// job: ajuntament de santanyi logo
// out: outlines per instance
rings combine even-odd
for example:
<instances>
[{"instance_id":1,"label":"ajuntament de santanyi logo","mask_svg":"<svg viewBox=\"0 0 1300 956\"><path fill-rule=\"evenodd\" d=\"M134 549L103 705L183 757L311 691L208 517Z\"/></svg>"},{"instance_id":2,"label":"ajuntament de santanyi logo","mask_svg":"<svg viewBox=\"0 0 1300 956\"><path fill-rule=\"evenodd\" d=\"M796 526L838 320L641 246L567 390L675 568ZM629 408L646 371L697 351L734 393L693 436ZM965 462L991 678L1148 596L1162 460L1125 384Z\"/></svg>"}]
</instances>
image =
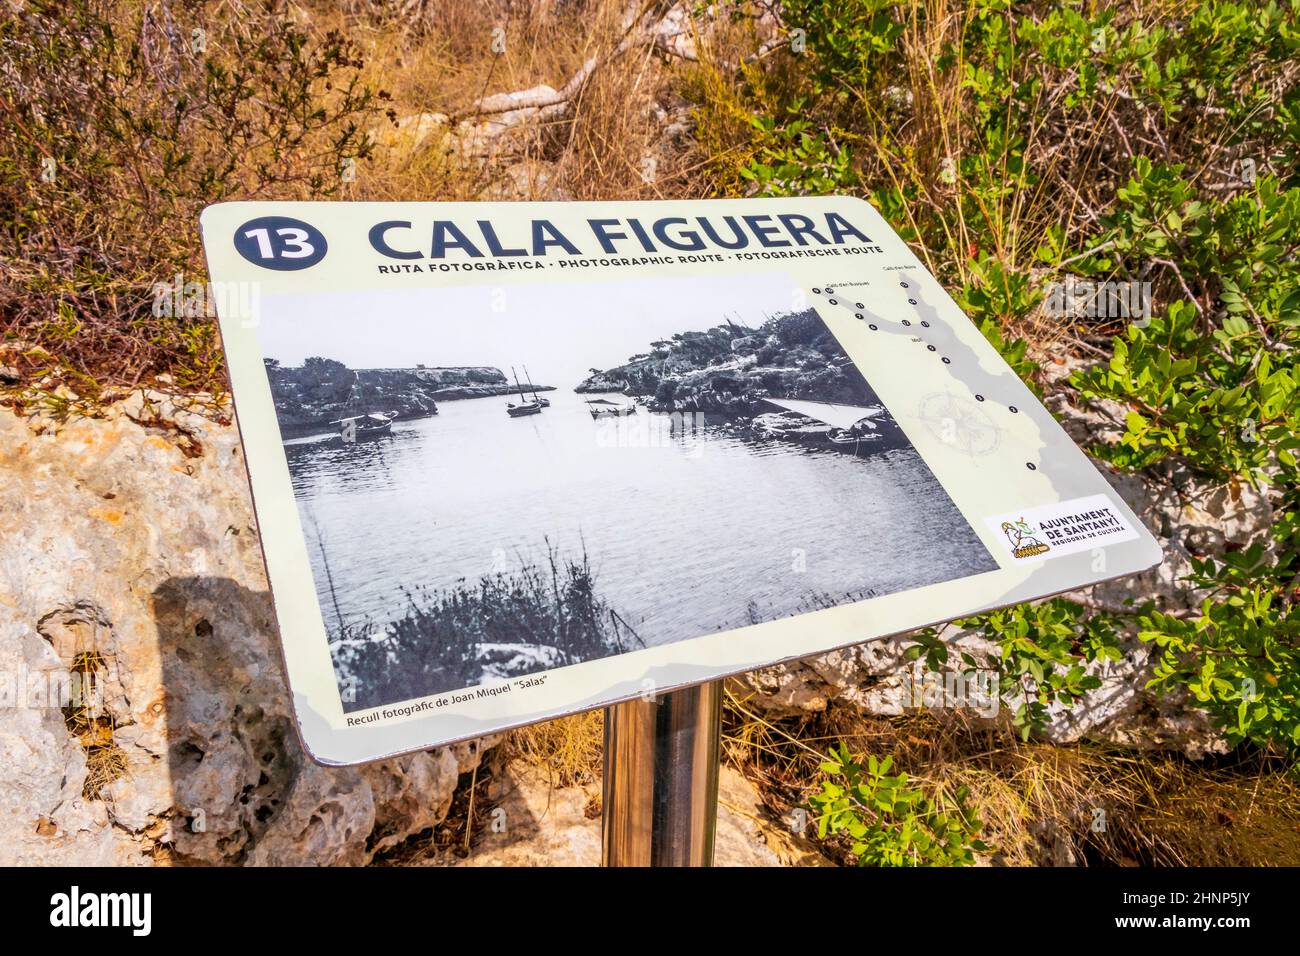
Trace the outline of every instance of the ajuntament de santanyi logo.
<instances>
[{"instance_id":1,"label":"ajuntament de santanyi logo","mask_svg":"<svg viewBox=\"0 0 1300 956\"><path fill-rule=\"evenodd\" d=\"M1011 544L1014 557L1019 558L1032 557L1047 553L1050 549L1048 545L1034 536L1034 530L1022 516L1014 522L1004 521L1001 526L1002 530Z\"/></svg>"}]
</instances>

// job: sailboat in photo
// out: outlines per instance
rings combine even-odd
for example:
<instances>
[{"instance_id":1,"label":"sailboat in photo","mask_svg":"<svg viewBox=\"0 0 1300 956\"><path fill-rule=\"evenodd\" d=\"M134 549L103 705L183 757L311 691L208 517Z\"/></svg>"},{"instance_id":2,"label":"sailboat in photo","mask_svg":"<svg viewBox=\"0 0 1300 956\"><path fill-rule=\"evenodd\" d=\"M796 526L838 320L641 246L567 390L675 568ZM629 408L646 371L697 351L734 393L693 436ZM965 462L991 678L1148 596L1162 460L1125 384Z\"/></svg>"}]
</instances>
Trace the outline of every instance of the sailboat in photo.
<instances>
[{"instance_id":1,"label":"sailboat in photo","mask_svg":"<svg viewBox=\"0 0 1300 956\"><path fill-rule=\"evenodd\" d=\"M523 417L540 413L543 407L540 401L529 401L525 399L524 390L518 379L513 365L511 369L520 398L520 404L507 403L507 414L513 418Z\"/></svg>"},{"instance_id":2,"label":"sailboat in photo","mask_svg":"<svg viewBox=\"0 0 1300 956\"><path fill-rule=\"evenodd\" d=\"M527 370L526 366L522 366L525 373L525 380L528 384L528 386L532 393L533 401L537 402L542 408L550 407L550 401L544 397L540 397L531 381L531 377Z\"/></svg>"}]
</instances>

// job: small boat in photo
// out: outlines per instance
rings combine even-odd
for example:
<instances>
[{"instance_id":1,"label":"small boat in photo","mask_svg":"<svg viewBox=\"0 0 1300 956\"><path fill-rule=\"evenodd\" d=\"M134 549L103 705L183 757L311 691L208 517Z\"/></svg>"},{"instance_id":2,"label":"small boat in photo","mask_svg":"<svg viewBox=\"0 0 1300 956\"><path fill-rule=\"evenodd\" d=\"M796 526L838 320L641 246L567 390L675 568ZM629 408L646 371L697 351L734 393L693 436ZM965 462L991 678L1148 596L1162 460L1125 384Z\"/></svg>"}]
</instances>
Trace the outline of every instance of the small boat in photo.
<instances>
[{"instance_id":1,"label":"small boat in photo","mask_svg":"<svg viewBox=\"0 0 1300 956\"><path fill-rule=\"evenodd\" d=\"M846 445L882 439L882 435L875 431L876 427L873 423L865 420L848 429L831 428L827 435L827 440L833 444Z\"/></svg>"},{"instance_id":2,"label":"small boat in photo","mask_svg":"<svg viewBox=\"0 0 1300 956\"><path fill-rule=\"evenodd\" d=\"M347 442L367 440L390 435L396 414L367 414L349 417L333 421L329 424L339 425L340 437Z\"/></svg>"},{"instance_id":3,"label":"small boat in photo","mask_svg":"<svg viewBox=\"0 0 1300 956\"><path fill-rule=\"evenodd\" d=\"M771 412L758 415L751 422L752 429L759 437L794 441L824 439L830 431L830 426L789 411Z\"/></svg>"},{"instance_id":4,"label":"small boat in photo","mask_svg":"<svg viewBox=\"0 0 1300 956\"><path fill-rule=\"evenodd\" d=\"M356 394L360 381L360 371L352 370L352 379L348 387L346 410L358 410L357 414L330 421L329 425L338 426L340 438L347 443L383 437L391 434L393 421L399 416L397 411L375 413L363 411L369 405L364 397Z\"/></svg>"},{"instance_id":5,"label":"small boat in photo","mask_svg":"<svg viewBox=\"0 0 1300 956\"><path fill-rule=\"evenodd\" d=\"M525 373L525 379L528 383L528 387L532 394L532 400L538 403L541 408L550 407L551 402L547 399L539 396L532 382L526 366L522 366Z\"/></svg>"},{"instance_id":6,"label":"small boat in photo","mask_svg":"<svg viewBox=\"0 0 1300 956\"><path fill-rule=\"evenodd\" d=\"M636 414L636 405L623 405L603 399L588 399L586 402L593 420L605 417L622 417Z\"/></svg>"},{"instance_id":7,"label":"small boat in photo","mask_svg":"<svg viewBox=\"0 0 1300 956\"><path fill-rule=\"evenodd\" d=\"M511 372L515 380L520 399L519 404L507 403L507 413L510 417L515 418L538 414L549 404L537 398L534 392L534 399L530 401L525 399L524 390L519 382L517 374L512 365Z\"/></svg>"},{"instance_id":8,"label":"small boat in photo","mask_svg":"<svg viewBox=\"0 0 1300 956\"><path fill-rule=\"evenodd\" d=\"M763 401L820 425L800 427L796 422L786 426L784 422L773 420L763 422L770 437L793 438L812 438L840 446L852 446L855 450L866 444L882 441L884 437L874 419L882 417L885 413L883 406L858 406L818 401L768 398Z\"/></svg>"}]
</instances>

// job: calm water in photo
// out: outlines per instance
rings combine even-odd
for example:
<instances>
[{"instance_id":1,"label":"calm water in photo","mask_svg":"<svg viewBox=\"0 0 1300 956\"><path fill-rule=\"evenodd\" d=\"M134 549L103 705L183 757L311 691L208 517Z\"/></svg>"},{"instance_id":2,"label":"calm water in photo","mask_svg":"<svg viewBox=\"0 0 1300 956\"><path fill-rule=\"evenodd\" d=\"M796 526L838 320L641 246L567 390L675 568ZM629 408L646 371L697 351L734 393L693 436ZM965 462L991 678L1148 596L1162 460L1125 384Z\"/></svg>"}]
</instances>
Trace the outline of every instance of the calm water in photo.
<instances>
[{"instance_id":1,"label":"calm water in photo","mask_svg":"<svg viewBox=\"0 0 1300 956\"><path fill-rule=\"evenodd\" d=\"M740 440L715 424L670 435L669 417L640 410L625 421L591 419L581 395L559 391L543 393L553 404L538 415L511 420L502 397L443 402L434 418L395 423L391 437L348 445L335 436L291 442L285 447L328 628L338 624L322 563L323 546L341 613L349 624L400 617L407 603L402 588L442 587L519 567L521 560L545 563L549 541L563 557L590 556L598 593L650 646L800 612L816 605L878 595L992 569L996 566L914 450L902 449L865 457L785 443Z\"/></svg>"}]
</instances>

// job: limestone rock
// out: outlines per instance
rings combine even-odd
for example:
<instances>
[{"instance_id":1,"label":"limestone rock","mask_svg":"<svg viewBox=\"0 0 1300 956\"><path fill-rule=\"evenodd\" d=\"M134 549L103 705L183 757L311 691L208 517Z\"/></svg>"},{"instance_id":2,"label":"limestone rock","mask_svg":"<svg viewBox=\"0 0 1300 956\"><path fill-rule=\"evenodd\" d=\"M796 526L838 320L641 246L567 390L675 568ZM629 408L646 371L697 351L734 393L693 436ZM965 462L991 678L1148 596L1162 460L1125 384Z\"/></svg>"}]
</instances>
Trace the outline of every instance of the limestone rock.
<instances>
[{"instance_id":1,"label":"limestone rock","mask_svg":"<svg viewBox=\"0 0 1300 956\"><path fill-rule=\"evenodd\" d=\"M431 135L445 133L450 119L446 114L434 112L412 114L398 121L397 130L400 136L393 138L398 139L403 137L409 141L412 146L422 146Z\"/></svg>"},{"instance_id":2,"label":"limestone rock","mask_svg":"<svg viewBox=\"0 0 1300 956\"><path fill-rule=\"evenodd\" d=\"M502 798L490 818L498 829L489 828L467 857L453 863L462 866L598 866L601 858L601 825L599 813L594 811L599 805L599 788L552 788L543 773L516 763L507 768L501 783ZM445 862L431 858L426 864Z\"/></svg>"},{"instance_id":3,"label":"limestone rock","mask_svg":"<svg viewBox=\"0 0 1300 956\"><path fill-rule=\"evenodd\" d=\"M834 700L861 707L872 712L901 713L901 702L893 709L881 698L878 689L883 680L907 667L903 655L909 642L900 638L870 642L816 657L800 660L745 674L735 679L741 694L769 714L787 716L802 712L821 712Z\"/></svg>"},{"instance_id":4,"label":"limestone rock","mask_svg":"<svg viewBox=\"0 0 1300 956\"><path fill-rule=\"evenodd\" d=\"M507 166L503 174L488 185L483 194L484 199L518 201L538 200L567 201L574 197L556 184L556 166L543 160L528 158Z\"/></svg>"},{"instance_id":5,"label":"limestone rock","mask_svg":"<svg viewBox=\"0 0 1300 956\"><path fill-rule=\"evenodd\" d=\"M0 672L8 676L0 688L17 705L0 708L0 755L6 771L0 786L0 862L8 864L141 864L167 859L180 862L312 864L367 863L376 852L437 823L446 813L459 775L478 765L481 745L420 753L361 768L322 768L305 757L294 731L236 429L215 415L165 395L137 393L93 419L24 419L0 408L0 466L7 492L0 500ZM93 677L93 693L72 699L70 683L80 668Z\"/></svg>"},{"instance_id":6,"label":"limestone rock","mask_svg":"<svg viewBox=\"0 0 1300 956\"><path fill-rule=\"evenodd\" d=\"M482 746L428 752L364 768L324 769L305 758L294 732L236 430L210 410L159 393L137 393L95 417L57 422L0 411L0 469L6 476L6 495L0 498L0 677L0 754L7 772L0 791L0 863L139 864L165 859L217 863L358 863L435 824L446 814L458 776L477 765ZM1095 588L1091 599L1107 605L1152 597L1167 608L1187 608L1197 601L1182 581L1193 557L1261 541L1272 519L1267 500L1247 487L1209 488L1174 472L1167 484L1151 485L1130 476L1109 475L1112 484L1162 541L1167 562L1154 572ZM1144 688L1148 648L1133 641L1123 661L1098 667L1104 686L1072 709L1054 712L1047 738L1064 742L1086 738L1200 754L1223 747L1202 712L1174 697L1158 697ZM775 714L823 710L832 699L878 714L898 714L912 704L905 639L892 638L741 677L754 706ZM70 680L78 666L94 679L94 694L70 707ZM953 640L978 650L975 635L954 635ZM1086 429L1089 412L1066 420ZM583 832L571 806L565 818Z\"/></svg>"}]
</instances>

